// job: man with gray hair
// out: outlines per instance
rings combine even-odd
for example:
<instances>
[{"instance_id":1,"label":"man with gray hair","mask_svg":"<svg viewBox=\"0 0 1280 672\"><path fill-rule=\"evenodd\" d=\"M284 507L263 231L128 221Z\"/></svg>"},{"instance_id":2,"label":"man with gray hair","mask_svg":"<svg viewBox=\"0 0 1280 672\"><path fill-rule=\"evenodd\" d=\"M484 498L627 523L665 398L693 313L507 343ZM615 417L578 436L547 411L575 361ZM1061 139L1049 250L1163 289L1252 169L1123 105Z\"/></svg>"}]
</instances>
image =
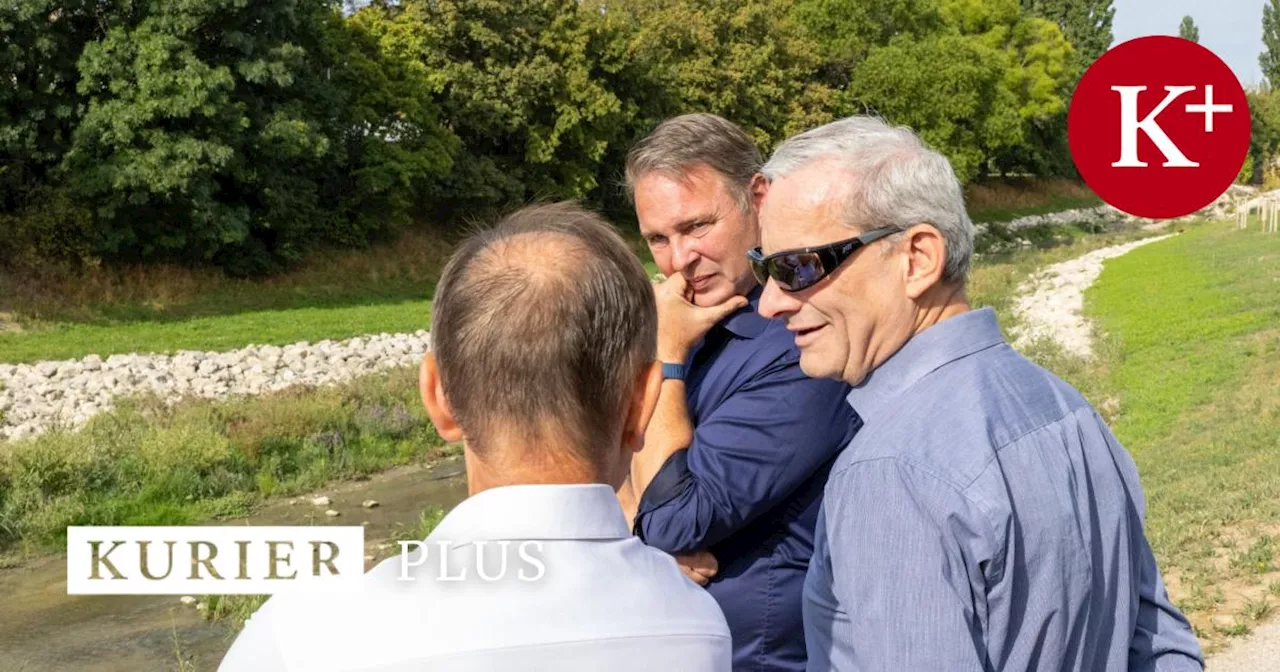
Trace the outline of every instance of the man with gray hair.
<instances>
[{"instance_id":1,"label":"man with gray hair","mask_svg":"<svg viewBox=\"0 0 1280 672\"><path fill-rule=\"evenodd\" d=\"M1202 653L1185 617L1171 604L1144 532L1145 504L1135 464L1093 408L1077 391L1006 344L992 309L971 310L964 293L974 237L958 182L948 161L908 131L869 117L852 117L807 132L782 143L761 171L771 183L761 211L762 247L748 254L765 290L759 306L763 316L784 319L801 352L800 366L810 376L840 379L854 386L848 398L866 423L832 467L819 520L815 552L806 581L804 611L809 670L1201 670Z\"/></svg>"},{"instance_id":2,"label":"man with gray hair","mask_svg":"<svg viewBox=\"0 0 1280 672\"><path fill-rule=\"evenodd\" d=\"M464 242L449 260L434 294L431 350L421 364L420 388L427 413L442 438L463 443L469 497L446 515L417 551L387 559L365 575L361 591L328 595L276 595L252 617L219 668L226 671L561 670L681 670L727 672L731 664L731 634L716 601L683 575L670 555L645 545L631 534L615 493L627 477L631 456L640 448L661 387L660 365L655 361L657 318L653 290L643 266L612 227L593 214L570 204L527 207Z\"/></svg>"}]
</instances>

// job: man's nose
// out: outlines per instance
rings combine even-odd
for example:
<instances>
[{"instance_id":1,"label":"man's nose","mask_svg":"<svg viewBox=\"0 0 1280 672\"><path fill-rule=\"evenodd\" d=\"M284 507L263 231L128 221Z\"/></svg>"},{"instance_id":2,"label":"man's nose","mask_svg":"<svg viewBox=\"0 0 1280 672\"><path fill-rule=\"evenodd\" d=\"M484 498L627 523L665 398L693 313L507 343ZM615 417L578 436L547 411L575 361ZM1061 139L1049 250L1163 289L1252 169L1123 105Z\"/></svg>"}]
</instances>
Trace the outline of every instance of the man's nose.
<instances>
[{"instance_id":1,"label":"man's nose","mask_svg":"<svg viewBox=\"0 0 1280 672\"><path fill-rule=\"evenodd\" d=\"M792 295L785 292L778 286L777 282L770 278L764 286L758 307L759 314L768 319L772 319L789 316L799 310L801 302Z\"/></svg>"},{"instance_id":2,"label":"man's nose","mask_svg":"<svg viewBox=\"0 0 1280 672\"><path fill-rule=\"evenodd\" d=\"M672 263L675 271L682 272L686 268L693 265L700 257L695 244L691 241L683 237L678 237L672 240Z\"/></svg>"}]
</instances>

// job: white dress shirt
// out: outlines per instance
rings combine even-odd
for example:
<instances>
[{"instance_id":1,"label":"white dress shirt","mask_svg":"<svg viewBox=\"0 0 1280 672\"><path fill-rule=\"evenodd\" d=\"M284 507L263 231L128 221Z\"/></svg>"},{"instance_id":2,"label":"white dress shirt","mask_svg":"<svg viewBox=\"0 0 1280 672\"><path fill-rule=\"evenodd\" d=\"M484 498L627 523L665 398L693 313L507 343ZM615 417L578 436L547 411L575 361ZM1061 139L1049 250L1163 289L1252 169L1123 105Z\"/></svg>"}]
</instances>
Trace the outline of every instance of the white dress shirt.
<instances>
[{"instance_id":1,"label":"white dress shirt","mask_svg":"<svg viewBox=\"0 0 1280 672\"><path fill-rule=\"evenodd\" d=\"M282 594L272 597L252 616L222 662L220 672L329 671L372 672L530 670L636 672L729 671L731 666L731 640L724 616L714 599L682 574L671 556L647 546L631 535L613 490L605 485L520 485L488 489L465 500L446 516L426 540L427 562L404 570L401 555L385 560L368 572L360 592L336 594ZM439 542L448 542L447 566L442 568ZM422 559L415 550L406 556L412 560ZM440 580L466 573L464 580Z\"/></svg>"}]
</instances>

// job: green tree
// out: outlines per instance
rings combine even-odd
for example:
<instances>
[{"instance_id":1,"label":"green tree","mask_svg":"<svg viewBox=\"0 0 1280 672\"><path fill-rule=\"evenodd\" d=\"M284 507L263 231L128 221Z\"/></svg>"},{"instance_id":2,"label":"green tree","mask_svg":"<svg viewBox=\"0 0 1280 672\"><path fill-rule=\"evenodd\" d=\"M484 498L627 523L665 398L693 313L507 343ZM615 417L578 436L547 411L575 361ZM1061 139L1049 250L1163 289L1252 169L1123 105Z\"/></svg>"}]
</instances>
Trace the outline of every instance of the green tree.
<instances>
[{"instance_id":1,"label":"green tree","mask_svg":"<svg viewBox=\"0 0 1280 672\"><path fill-rule=\"evenodd\" d=\"M893 123L911 126L929 143L948 157L960 178L967 181L979 176L992 152L1019 143L1024 137L1015 97L1003 83L1008 58L1001 52L969 37L958 35L943 35L919 40L900 38L883 47L873 49L853 75L849 88L851 95L871 112L881 115Z\"/></svg>"},{"instance_id":2,"label":"green tree","mask_svg":"<svg viewBox=\"0 0 1280 672\"><path fill-rule=\"evenodd\" d=\"M78 94L85 99L85 110L63 162L73 192L94 206L103 254L140 259L158 257L218 263L238 274L260 273L298 258L317 243L360 244L407 223L414 198L404 195L449 169L452 140L437 120L429 86L381 55L377 42L353 29L328 0L139 0L104 17L103 37L87 45L79 61Z\"/></svg>"},{"instance_id":3,"label":"green tree","mask_svg":"<svg viewBox=\"0 0 1280 672\"><path fill-rule=\"evenodd\" d=\"M1115 11L1112 0L1021 0L1023 6L1031 15L1049 20L1057 24L1076 51L1076 64L1080 73L1110 48L1113 41L1112 26Z\"/></svg>"},{"instance_id":4,"label":"green tree","mask_svg":"<svg viewBox=\"0 0 1280 672\"><path fill-rule=\"evenodd\" d=\"M1259 61L1263 75L1272 88L1280 85L1280 0L1267 0L1263 7L1262 35L1264 50L1259 57Z\"/></svg>"},{"instance_id":5,"label":"green tree","mask_svg":"<svg viewBox=\"0 0 1280 672\"><path fill-rule=\"evenodd\" d=\"M1178 33L1181 38L1199 43L1199 33L1198 28L1195 24L1191 16L1188 15L1183 17L1180 24Z\"/></svg>"},{"instance_id":6,"label":"green tree","mask_svg":"<svg viewBox=\"0 0 1280 672\"><path fill-rule=\"evenodd\" d=\"M625 119L619 99L606 84L608 25L574 0L389 0L366 7L354 17L380 39L384 48L433 80L444 113L464 147L439 196L446 200L474 205L498 204L538 197L582 197L596 188L600 162L611 141L623 131Z\"/></svg>"},{"instance_id":7,"label":"green tree","mask_svg":"<svg viewBox=\"0 0 1280 672\"><path fill-rule=\"evenodd\" d=\"M646 133L665 117L698 110L718 114L741 124L766 151L787 136L831 120L831 91L815 78L822 63L819 45L796 28L791 15L791 0L746 0L730 3L713 0L630 0L604 4L605 11L628 24L627 53L637 67L618 90L631 100L638 132Z\"/></svg>"},{"instance_id":8,"label":"green tree","mask_svg":"<svg viewBox=\"0 0 1280 672\"><path fill-rule=\"evenodd\" d=\"M851 70L865 59L871 48L887 45L895 36L923 37L935 33L941 26L942 20L939 0L796 0L791 13L796 25L820 46L824 61L823 77L831 86L842 88L847 84Z\"/></svg>"},{"instance_id":9,"label":"green tree","mask_svg":"<svg viewBox=\"0 0 1280 672\"><path fill-rule=\"evenodd\" d=\"M1027 143L1028 138L1041 139L1064 112L1073 52L1058 27L1045 20L1025 15L1016 0L942 0L939 6L943 29L922 39L904 35L870 51L865 61L854 70L848 91L853 109L865 109L881 114L893 122L912 126L950 159L963 180L974 180L989 170L1039 167L1046 163L1043 147Z\"/></svg>"},{"instance_id":10,"label":"green tree","mask_svg":"<svg viewBox=\"0 0 1280 672\"><path fill-rule=\"evenodd\" d=\"M0 80L6 84L0 88L0 260L13 264L34 265L54 259L85 259L93 254L93 228L87 211L77 206L61 186L57 168L70 144L72 135L82 113L83 99L74 88L78 77L76 64L86 45L100 35L101 4L87 0L11 0L0 5Z\"/></svg>"},{"instance_id":11,"label":"green tree","mask_svg":"<svg viewBox=\"0 0 1280 672\"><path fill-rule=\"evenodd\" d=\"M1255 185L1262 184L1273 176L1275 162L1280 155L1280 96L1275 95L1273 88L1265 85L1246 91L1251 121L1251 130L1249 160L1245 163L1250 172L1241 176L1240 181Z\"/></svg>"}]
</instances>

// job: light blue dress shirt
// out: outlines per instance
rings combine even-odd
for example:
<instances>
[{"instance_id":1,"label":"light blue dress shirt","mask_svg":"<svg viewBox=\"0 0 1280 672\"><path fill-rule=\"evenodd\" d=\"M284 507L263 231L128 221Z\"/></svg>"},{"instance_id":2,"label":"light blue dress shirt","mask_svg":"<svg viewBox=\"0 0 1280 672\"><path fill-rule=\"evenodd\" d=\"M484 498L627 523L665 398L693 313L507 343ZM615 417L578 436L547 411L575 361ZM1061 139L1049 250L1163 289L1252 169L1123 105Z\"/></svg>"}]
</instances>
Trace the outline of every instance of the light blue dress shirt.
<instances>
[{"instance_id":1,"label":"light blue dress shirt","mask_svg":"<svg viewBox=\"0 0 1280 672\"><path fill-rule=\"evenodd\" d=\"M810 670L944 671L991 670L1202 670L1203 654L1185 617L1172 605L1143 530L1145 503L1135 464L1095 411L1075 389L1019 354L1004 341L992 309L981 309L950 318L914 336L847 397L866 423L832 467L818 524L815 554L805 580L804 618Z\"/></svg>"}]
</instances>

